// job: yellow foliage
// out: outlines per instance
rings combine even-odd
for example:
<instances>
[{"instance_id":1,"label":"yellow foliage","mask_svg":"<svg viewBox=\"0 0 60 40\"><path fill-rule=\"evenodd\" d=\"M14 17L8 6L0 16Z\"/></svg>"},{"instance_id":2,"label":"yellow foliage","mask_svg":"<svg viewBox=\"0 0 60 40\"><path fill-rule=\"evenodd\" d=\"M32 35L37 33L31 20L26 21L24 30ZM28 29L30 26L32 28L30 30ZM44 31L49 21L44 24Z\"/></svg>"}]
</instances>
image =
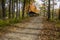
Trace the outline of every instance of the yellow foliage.
<instances>
[{"instance_id":1,"label":"yellow foliage","mask_svg":"<svg viewBox=\"0 0 60 40\"><path fill-rule=\"evenodd\" d=\"M35 12L36 13L39 12L39 10L38 11L35 5L33 5L33 3L31 3L30 5L26 5L25 9L27 11L28 7L29 7L29 11ZM30 6L30 7L29 6Z\"/></svg>"}]
</instances>

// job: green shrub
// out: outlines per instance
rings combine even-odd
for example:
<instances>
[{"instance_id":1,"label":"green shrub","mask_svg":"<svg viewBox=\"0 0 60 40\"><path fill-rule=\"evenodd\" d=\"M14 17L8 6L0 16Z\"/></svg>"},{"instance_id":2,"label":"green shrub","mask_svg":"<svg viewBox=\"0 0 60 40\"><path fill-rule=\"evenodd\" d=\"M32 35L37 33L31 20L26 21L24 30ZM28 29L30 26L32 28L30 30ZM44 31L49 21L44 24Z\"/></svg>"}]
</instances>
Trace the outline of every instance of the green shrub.
<instances>
[{"instance_id":1,"label":"green shrub","mask_svg":"<svg viewBox=\"0 0 60 40\"><path fill-rule=\"evenodd\" d=\"M5 26L10 24L8 20L0 20L0 26Z\"/></svg>"}]
</instances>

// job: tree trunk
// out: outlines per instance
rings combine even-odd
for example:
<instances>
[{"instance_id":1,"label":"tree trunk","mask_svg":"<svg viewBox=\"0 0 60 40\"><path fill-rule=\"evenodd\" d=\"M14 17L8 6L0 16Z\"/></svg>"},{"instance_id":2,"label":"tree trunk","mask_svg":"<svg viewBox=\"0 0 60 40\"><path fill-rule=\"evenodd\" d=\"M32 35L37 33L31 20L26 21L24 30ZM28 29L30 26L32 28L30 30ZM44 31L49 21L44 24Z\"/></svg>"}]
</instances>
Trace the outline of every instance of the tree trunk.
<instances>
[{"instance_id":1,"label":"tree trunk","mask_svg":"<svg viewBox=\"0 0 60 40\"><path fill-rule=\"evenodd\" d=\"M18 16L19 12L18 14L18 0L16 0L16 6L17 4L16 8L17 7L16 11L17 9L16 15L16 19L18 19L19 14Z\"/></svg>"},{"instance_id":2,"label":"tree trunk","mask_svg":"<svg viewBox=\"0 0 60 40\"><path fill-rule=\"evenodd\" d=\"M12 18L14 18L14 0L12 0Z\"/></svg>"},{"instance_id":3,"label":"tree trunk","mask_svg":"<svg viewBox=\"0 0 60 40\"><path fill-rule=\"evenodd\" d=\"M9 18L11 18L11 0L9 0Z\"/></svg>"},{"instance_id":4,"label":"tree trunk","mask_svg":"<svg viewBox=\"0 0 60 40\"><path fill-rule=\"evenodd\" d=\"M4 20L6 16L5 9L5 0L2 0L2 17Z\"/></svg>"},{"instance_id":5,"label":"tree trunk","mask_svg":"<svg viewBox=\"0 0 60 40\"><path fill-rule=\"evenodd\" d=\"M20 0L19 1L19 19L20 17Z\"/></svg>"},{"instance_id":6,"label":"tree trunk","mask_svg":"<svg viewBox=\"0 0 60 40\"><path fill-rule=\"evenodd\" d=\"M28 16L30 8L30 0L29 1L27 13L27 17Z\"/></svg>"},{"instance_id":7,"label":"tree trunk","mask_svg":"<svg viewBox=\"0 0 60 40\"><path fill-rule=\"evenodd\" d=\"M53 4L52 13L52 18L53 20L54 9L54 0L53 0Z\"/></svg>"},{"instance_id":8,"label":"tree trunk","mask_svg":"<svg viewBox=\"0 0 60 40\"><path fill-rule=\"evenodd\" d=\"M48 20L50 20L50 0L48 0Z\"/></svg>"},{"instance_id":9,"label":"tree trunk","mask_svg":"<svg viewBox=\"0 0 60 40\"><path fill-rule=\"evenodd\" d=\"M22 16L22 20L24 18L25 6L25 0L24 0L23 5Z\"/></svg>"},{"instance_id":10,"label":"tree trunk","mask_svg":"<svg viewBox=\"0 0 60 40\"><path fill-rule=\"evenodd\" d=\"M1 1L0 3L0 13L1 11ZM0 20L1 18L1 12L0 14Z\"/></svg>"},{"instance_id":11,"label":"tree trunk","mask_svg":"<svg viewBox=\"0 0 60 40\"><path fill-rule=\"evenodd\" d=\"M60 4L59 6L59 21L60 19Z\"/></svg>"}]
</instances>

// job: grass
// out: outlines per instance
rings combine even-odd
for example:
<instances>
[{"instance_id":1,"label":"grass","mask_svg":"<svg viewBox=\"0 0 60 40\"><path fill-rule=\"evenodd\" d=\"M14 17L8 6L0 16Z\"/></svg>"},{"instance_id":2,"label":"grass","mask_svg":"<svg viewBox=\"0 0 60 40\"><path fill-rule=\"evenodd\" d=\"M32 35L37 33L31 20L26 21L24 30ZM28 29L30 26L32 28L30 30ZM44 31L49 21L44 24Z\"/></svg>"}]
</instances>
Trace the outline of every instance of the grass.
<instances>
[{"instance_id":1,"label":"grass","mask_svg":"<svg viewBox=\"0 0 60 40\"><path fill-rule=\"evenodd\" d=\"M56 19L50 19L50 22L54 22L56 27L60 27L60 21L57 17Z\"/></svg>"},{"instance_id":2,"label":"grass","mask_svg":"<svg viewBox=\"0 0 60 40\"><path fill-rule=\"evenodd\" d=\"M59 27L60 27L60 20L58 18L54 19L51 18L50 21L55 23L56 25L54 26Z\"/></svg>"},{"instance_id":3,"label":"grass","mask_svg":"<svg viewBox=\"0 0 60 40\"><path fill-rule=\"evenodd\" d=\"M0 27L2 27L9 26L9 25L21 22L26 19L28 19L26 12L24 15L24 19L22 19L22 10L20 13L20 18L18 19L15 18L11 19L4 20L0 20Z\"/></svg>"},{"instance_id":4,"label":"grass","mask_svg":"<svg viewBox=\"0 0 60 40\"><path fill-rule=\"evenodd\" d=\"M7 20L0 20L0 27L2 27L10 25L9 21Z\"/></svg>"},{"instance_id":5,"label":"grass","mask_svg":"<svg viewBox=\"0 0 60 40\"><path fill-rule=\"evenodd\" d=\"M51 17L49 21L55 23L55 27L59 27L60 29L60 19L59 21L58 17L54 17L54 18Z\"/></svg>"},{"instance_id":6,"label":"grass","mask_svg":"<svg viewBox=\"0 0 60 40\"><path fill-rule=\"evenodd\" d=\"M60 20L57 20L56 23L56 27L60 27Z\"/></svg>"},{"instance_id":7,"label":"grass","mask_svg":"<svg viewBox=\"0 0 60 40\"><path fill-rule=\"evenodd\" d=\"M23 19L12 19L4 20L0 20L0 27L2 27L9 26L9 25L17 23L22 22L22 20L27 19L25 18Z\"/></svg>"}]
</instances>

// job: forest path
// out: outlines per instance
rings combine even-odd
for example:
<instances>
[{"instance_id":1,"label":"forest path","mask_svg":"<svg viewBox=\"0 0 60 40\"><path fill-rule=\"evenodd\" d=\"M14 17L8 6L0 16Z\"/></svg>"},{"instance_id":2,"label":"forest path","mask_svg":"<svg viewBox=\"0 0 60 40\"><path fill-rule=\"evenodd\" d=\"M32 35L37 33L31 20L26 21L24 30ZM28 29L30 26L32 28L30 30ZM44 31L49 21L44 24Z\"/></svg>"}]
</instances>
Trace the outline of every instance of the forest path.
<instances>
[{"instance_id":1,"label":"forest path","mask_svg":"<svg viewBox=\"0 0 60 40\"><path fill-rule=\"evenodd\" d=\"M55 27L56 26L51 26L56 24L50 24L52 23L45 22L43 16L38 16L37 17L33 17L33 18L29 20L31 21L20 23L14 24L14 26L7 27L5 30L2 31L5 32L4 35L3 34L0 38L0 40L58 40L60 39L58 35L57 36L58 32ZM59 39L57 39L57 38L58 38Z\"/></svg>"},{"instance_id":2,"label":"forest path","mask_svg":"<svg viewBox=\"0 0 60 40\"><path fill-rule=\"evenodd\" d=\"M19 23L15 24L15 27L13 27L13 26L6 29L7 32L0 38L0 40L38 40L40 33L40 28L41 30L43 25L42 22L42 17L40 16L36 17L34 17L28 22L23 23Z\"/></svg>"}]
</instances>

